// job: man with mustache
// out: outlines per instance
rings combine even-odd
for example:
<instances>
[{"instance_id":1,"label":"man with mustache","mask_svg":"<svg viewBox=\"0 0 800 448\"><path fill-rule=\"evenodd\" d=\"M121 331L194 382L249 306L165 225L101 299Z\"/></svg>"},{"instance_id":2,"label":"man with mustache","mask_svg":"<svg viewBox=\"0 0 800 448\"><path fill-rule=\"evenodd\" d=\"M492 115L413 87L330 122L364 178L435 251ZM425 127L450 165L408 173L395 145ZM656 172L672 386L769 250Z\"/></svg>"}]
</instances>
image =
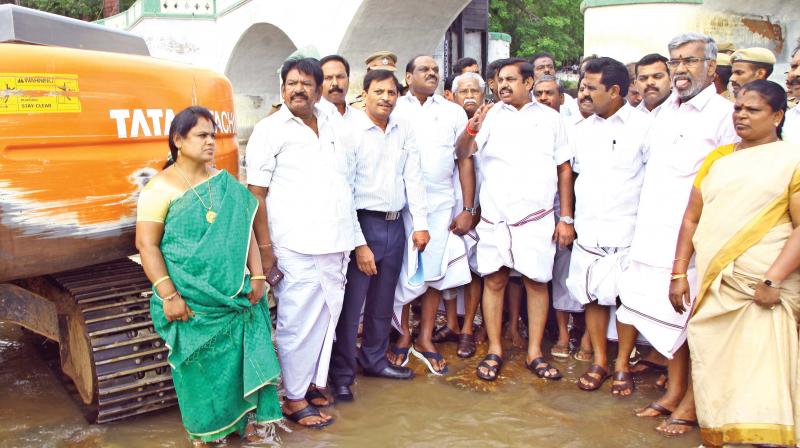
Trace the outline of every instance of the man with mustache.
<instances>
[{"instance_id":1,"label":"man with mustache","mask_svg":"<svg viewBox=\"0 0 800 448\"><path fill-rule=\"evenodd\" d=\"M419 255L423 275L419 282L408 268L418 253L409 251L395 294L395 315L401 323L402 334L390 356L394 364L404 364L409 353L422 360L434 375L447 374L447 365L432 341L435 319L444 290L464 285L471 280L462 237L472 226L473 217L477 214L474 204L475 174L471 157L461 161L456 165L454 149L456 139L467 124L467 116L463 109L435 93L439 82L439 67L431 55L419 55L407 63L405 78L409 93L399 98L393 116L411 123L420 152L421 163L427 196L428 212L427 218L431 239L424 252ZM408 325L410 302L421 296L420 332L412 346L410 329ZM452 218L457 199L453 178L456 169L465 206ZM458 340L458 328L445 327L439 339ZM451 253L451 247L460 247L460 254Z\"/></svg>"},{"instance_id":2,"label":"man with mustache","mask_svg":"<svg viewBox=\"0 0 800 448\"><path fill-rule=\"evenodd\" d=\"M368 71L364 79L365 118L357 124L355 137L356 164L353 196L360 226L357 230L355 248L348 267L342 314L337 327L331 366L331 378L335 401L353 401L351 386L355 379L357 365L361 365L365 375L394 379L410 379L414 374L409 368L389 364L386 358L389 343L394 295L406 246L404 223L400 213L407 205L410 215L410 239L417 250L424 251L430 239L427 221L427 203L419 153L412 128L408 122L392 116L401 86L391 71L377 69ZM363 311L363 332L359 350L356 344L362 307Z\"/></svg>"},{"instance_id":3,"label":"man with mustache","mask_svg":"<svg viewBox=\"0 0 800 448\"><path fill-rule=\"evenodd\" d=\"M694 177L707 154L719 146L732 143L738 139L732 123L733 104L717 94L713 82L716 65L717 48L713 38L697 33L687 33L674 37L668 45L670 58L667 63L671 71L673 93L664 103L651 129L648 141L650 154L641 192L635 230L629 255L629 266L623 273L619 283L620 306L617 311L618 331L621 343L620 352L630 352L632 347L622 347L622 341L634 341L638 330L668 360L669 379L667 392L661 399L637 411L639 417L655 417L672 414L657 430L669 435L681 435L696 426L693 397L689 380L689 355L685 331L689 313L678 314L672 306L668 298L677 237ZM690 283L696 285L694 268L688 270Z\"/></svg>"},{"instance_id":4,"label":"man with mustache","mask_svg":"<svg viewBox=\"0 0 800 448\"><path fill-rule=\"evenodd\" d=\"M552 287L552 302L558 334L556 342L551 348L551 355L558 358L568 358L570 354L568 324L570 313L583 313L583 306L569 291L566 286L566 280L570 264L571 248L558 246L554 257ZM568 115L563 113L568 109L562 105L564 97L563 90L558 80L553 75L543 75L534 82L533 94L536 101L561 113L565 123L569 140L573 142L575 125L585 119L579 114ZM554 214L557 222L560 218L560 198L557 194L554 203ZM582 349L587 352L591 351L587 337L581 341Z\"/></svg>"},{"instance_id":5,"label":"man with mustache","mask_svg":"<svg viewBox=\"0 0 800 448\"><path fill-rule=\"evenodd\" d=\"M454 98L454 102L463 108L468 118L472 118L480 106L483 105L485 96L485 83L479 74L471 72L466 72L455 77L453 81L454 91L453 89Z\"/></svg>"},{"instance_id":6,"label":"man with mustache","mask_svg":"<svg viewBox=\"0 0 800 448\"><path fill-rule=\"evenodd\" d=\"M479 378L489 381L496 380L503 366L501 335L504 293L512 268L520 273L527 291L529 332L526 366L539 377L551 380L560 379L563 375L544 358L541 346L549 305L547 282L551 279L555 245L568 246L576 236L572 224L572 171L570 165L572 155L562 117L551 108L530 100L533 81L533 67L527 60L509 59L501 63L497 77L501 102L493 107L483 106L473 117L457 141L456 150L458 158L465 159L475 154L482 173L482 184L480 193L481 219L476 228L479 238L477 249L478 270L485 276L482 308L489 339L488 355L478 365L476 373ZM560 193L562 215L557 225L552 216L556 190Z\"/></svg>"},{"instance_id":7,"label":"man with mustache","mask_svg":"<svg viewBox=\"0 0 800 448\"><path fill-rule=\"evenodd\" d=\"M636 107L639 111L656 116L660 110L662 105L670 95L671 91L671 84L669 76L669 70L667 66L667 58L659 54L655 53L644 56L637 62L635 67L636 81L639 89L642 93L642 102Z\"/></svg>"},{"instance_id":8,"label":"man with mustache","mask_svg":"<svg viewBox=\"0 0 800 448\"><path fill-rule=\"evenodd\" d=\"M365 63L367 72L374 70L387 70L392 72L396 71L397 56L393 52L382 50L383 51L378 51L371 54L365 58ZM355 108L363 111L365 107L364 99L360 94L350 105Z\"/></svg>"},{"instance_id":9,"label":"man with mustache","mask_svg":"<svg viewBox=\"0 0 800 448\"><path fill-rule=\"evenodd\" d=\"M574 135L575 154L572 167L577 176L575 187L576 202L575 223L578 239L574 245L566 283L570 292L585 308L586 326L594 352L594 362L579 380L578 387L586 391L597 390L610 376L607 370L607 334L611 309L616 307L618 292L617 282L633 236L639 197L648 155L645 139L651 123L649 115L635 109L626 99L630 79L628 69L619 61L604 56L587 62L583 80L585 87L578 98L580 102L592 102L594 114L576 125ZM634 392L634 384L628 368L629 351L619 350L612 385L612 395L629 396Z\"/></svg>"},{"instance_id":10,"label":"man with mustache","mask_svg":"<svg viewBox=\"0 0 800 448\"><path fill-rule=\"evenodd\" d=\"M320 104L329 108L331 112L337 112L343 119L346 124L351 125L362 120L364 113L360 110L347 104L346 98L349 88L350 65L341 55L329 55L322 58L320 62L323 71L322 96L320 100Z\"/></svg>"},{"instance_id":11,"label":"man with mustache","mask_svg":"<svg viewBox=\"0 0 800 448\"><path fill-rule=\"evenodd\" d=\"M727 88L732 75L731 58L729 55L722 53L718 53L717 58L717 66L715 70L715 76L714 83L717 93L727 99L733 101L730 90Z\"/></svg>"},{"instance_id":12,"label":"man with mustache","mask_svg":"<svg viewBox=\"0 0 800 448\"><path fill-rule=\"evenodd\" d=\"M730 80L734 98L737 95L742 86L751 81L758 80L765 80L772 74L774 65L777 61L773 53L769 50L765 48L754 47L735 51L731 57L732 72Z\"/></svg>"},{"instance_id":13,"label":"man with mustache","mask_svg":"<svg viewBox=\"0 0 800 448\"><path fill-rule=\"evenodd\" d=\"M554 57L551 53L544 52L532 55L530 60L534 67L534 83L543 76L556 76L556 69ZM562 90L561 95L561 99L560 112L562 116L567 117L567 121L571 121L573 116L577 117L580 116L577 100L567 93ZM533 101L537 101L534 96Z\"/></svg>"},{"instance_id":14,"label":"man with mustache","mask_svg":"<svg viewBox=\"0 0 800 448\"><path fill-rule=\"evenodd\" d=\"M249 141L247 155L247 184L259 203L253 227L265 272L269 274L276 265L286 276L274 288L279 299L276 338L286 397L282 411L291 420L304 426L318 428L333 423L332 417L318 411L316 407L330 404L323 391L326 386L333 336L342 307L348 257L360 233L352 192L352 174L355 164L355 153L351 147L343 145L339 121L331 119L330 114L317 105L324 73L316 59L304 58L287 60L281 68L282 94L285 105L273 114L257 123Z\"/></svg>"},{"instance_id":15,"label":"man with mustache","mask_svg":"<svg viewBox=\"0 0 800 448\"><path fill-rule=\"evenodd\" d=\"M796 106L787 111L783 128L783 140L793 143L800 144L800 107ZM800 91L800 44L793 50L790 65L790 69L787 78L787 83Z\"/></svg>"}]
</instances>

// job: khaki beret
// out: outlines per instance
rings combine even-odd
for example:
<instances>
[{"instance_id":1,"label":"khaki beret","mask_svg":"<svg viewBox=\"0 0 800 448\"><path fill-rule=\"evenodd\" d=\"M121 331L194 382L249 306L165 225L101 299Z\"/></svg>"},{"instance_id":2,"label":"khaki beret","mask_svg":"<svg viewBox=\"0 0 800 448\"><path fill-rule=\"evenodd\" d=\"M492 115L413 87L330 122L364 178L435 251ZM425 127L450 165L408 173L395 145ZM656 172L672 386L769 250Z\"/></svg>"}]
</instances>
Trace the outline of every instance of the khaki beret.
<instances>
[{"instance_id":1,"label":"khaki beret","mask_svg":"<svg viewBox=\"0 0 800 448\"><path fill-rule=\"evenodd\" d=\"M728 51L735 52L736 50L735 46L732 43L728 42L721 42L717 44L718 52L726 52Z\"/></svg>"},{"instance_id":2,"label":"khaki beret","mask_svg":"<svg viewBox=\"0 0 800 448\"><path fill-rule=\"evenodd\" d=\"M776 58L772 52L769 49L757 47L742 49L735 52L731 57L731 63L741 62L758 63L772 65L776 64Z\"/></svg>"},{"instance_id":3,"label":"khaki beret","mask_svg":"<svg viewBox=\"0 0 800 448\"><path fill-rule=\"evenodd\" d=\"M731 56L724 53L718 53L716 58L717 66L731 66Z\"/></svg>"},{"instance_id":4,"label":"khaki beret","mask_svg":"<svg viewBox=\"0 0 800 448\"><path fill-rule=\"evenodd\" d=\"M381 69L395 71L397 62L397 56L393 53L389 51L378 51L368 56L365 61L368 70L373 69Z\"/></svg>"}]
</instances>

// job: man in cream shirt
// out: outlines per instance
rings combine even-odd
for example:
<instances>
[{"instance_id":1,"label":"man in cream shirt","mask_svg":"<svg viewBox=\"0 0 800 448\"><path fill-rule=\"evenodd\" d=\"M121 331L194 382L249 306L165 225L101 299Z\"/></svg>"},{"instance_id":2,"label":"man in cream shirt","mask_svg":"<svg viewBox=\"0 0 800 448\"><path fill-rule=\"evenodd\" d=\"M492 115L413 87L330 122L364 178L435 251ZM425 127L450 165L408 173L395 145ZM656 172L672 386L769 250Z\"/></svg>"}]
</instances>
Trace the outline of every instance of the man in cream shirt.
<instances>
[{"instance_id":1,"label":"man in cream shirt","mask_svg":"<svg viewBox=\"0 0 800 448\"><path fill-rule=\"evenodd\" d=\"M336 327L343 304L345 277L350 251L354 248L359 230L352 196L352 180L355 158L352 146L342 144L340 125L316 104L320 95L323 76L319 62L314 58L287 60L281 68L282 90L285 107L257 123L249 141L247 155L247 184L259 202L254 228L266 273L276 264L286 277L274 288L278 303L276 338L286 397L283 411L290 419L304 426L318 427L330 425L334 420L310 404L325 405L328 399L318 390L326 387L329 362Z\"/></svg>"}]
</instances>

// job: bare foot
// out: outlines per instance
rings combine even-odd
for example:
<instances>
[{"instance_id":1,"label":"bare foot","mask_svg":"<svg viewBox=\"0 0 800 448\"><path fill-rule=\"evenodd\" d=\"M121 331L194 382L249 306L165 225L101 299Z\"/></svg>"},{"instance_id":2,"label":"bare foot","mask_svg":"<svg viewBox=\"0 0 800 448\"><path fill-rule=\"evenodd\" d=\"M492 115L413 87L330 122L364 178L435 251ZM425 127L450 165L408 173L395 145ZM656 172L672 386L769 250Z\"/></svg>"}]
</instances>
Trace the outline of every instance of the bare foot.
<instances>
[{"instance_id":1,"label":"bare foot","mask_svg":"<svg viewBox=\"0 0 800 448\"><path fill-rule=\"evenodd\" d=\"M476 343L477 344L482 344L487 342L488 338L487 333L485 328L482 324L474 331L474 335Z\"/></svg>"},{"instance_id":2,"label":"bare foot","mask_svg":"<svg viewBox=\"0 0 800 448\"><path fill-rule=\"evenodd\" d=\"M507 326L505 334L505 338L511 340L513 347L520 349L527 348L527 342L522 336L519 330L519 325L513 325L510 322Z\"/></svg>"}]
</instances>

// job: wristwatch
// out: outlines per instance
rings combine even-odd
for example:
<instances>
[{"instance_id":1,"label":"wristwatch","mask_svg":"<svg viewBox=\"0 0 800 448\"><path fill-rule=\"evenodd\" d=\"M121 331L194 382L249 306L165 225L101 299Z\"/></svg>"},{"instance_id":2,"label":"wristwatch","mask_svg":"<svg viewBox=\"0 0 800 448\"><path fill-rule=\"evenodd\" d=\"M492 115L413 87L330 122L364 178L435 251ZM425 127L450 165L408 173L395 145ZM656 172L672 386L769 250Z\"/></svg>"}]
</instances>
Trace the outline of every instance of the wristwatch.
<instances>
[{"instance_id":1,"label":"wristwatch","mask_svg":"<svg viewBox=\"0 0 800 448\"><path fill-rule=\"evenodd\" d=\"M781 282L775 281L773 281L769 279L764 278L763 281L764 284L769 287L774 288L780 288L780 286Z\"/></svg>"},{"instance_id":2,"label":"wristwatch","mask_svg":"<svg viewBox=\"0 0 800 448\"><path fill-rule=\"evenodd\" d=\"M573 217L569 216L561 216L559 219L559 221L569 225L573 225L574 224L574 220Z\"/></svg>"},{"instance_id":3,"label":"wristwatch","mask_svg":"<svg viewBox=\"0 0 800 448\"><path fill-rule=\"evenodd\" d=\"M472 216L476 216L478 213L477 208L475 207L463 207L463 211L465 211L469 212Z\"/></svg>"}]
</instances>

